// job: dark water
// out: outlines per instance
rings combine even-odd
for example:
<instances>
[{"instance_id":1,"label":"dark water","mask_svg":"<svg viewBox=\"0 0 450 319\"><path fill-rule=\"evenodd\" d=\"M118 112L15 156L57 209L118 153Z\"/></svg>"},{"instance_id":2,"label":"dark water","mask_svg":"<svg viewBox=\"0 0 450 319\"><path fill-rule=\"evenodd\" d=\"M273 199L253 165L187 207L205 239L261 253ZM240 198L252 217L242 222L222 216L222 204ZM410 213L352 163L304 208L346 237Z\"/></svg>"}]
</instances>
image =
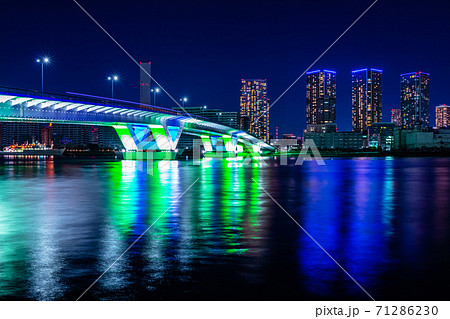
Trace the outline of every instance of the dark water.
<instances>
[{"instance_id":1,"label":"dark water","mask_svg":"<svg viewBox=\"0 0 450 319\"><path fill-rule=\"evenodd\" d=\"M219 160L205 161L199 166L184 162L160 163L152 175L145 174L131 162L56 162L0 163L0 299L74 300L125 251L128 246L167 210L148 232L85 294L83 300L328 300L369 300L367 295L265 194L253 180L258 181L376 300L450 299L450 159L441 158L411 159L344 159L326 160L326 166L319 166L314 162L307 162L302 166L279 166L274 163L243 166L234 161ZM181 199L176 200L198 177L199 179Z\"/></svg>"}]
</instances>

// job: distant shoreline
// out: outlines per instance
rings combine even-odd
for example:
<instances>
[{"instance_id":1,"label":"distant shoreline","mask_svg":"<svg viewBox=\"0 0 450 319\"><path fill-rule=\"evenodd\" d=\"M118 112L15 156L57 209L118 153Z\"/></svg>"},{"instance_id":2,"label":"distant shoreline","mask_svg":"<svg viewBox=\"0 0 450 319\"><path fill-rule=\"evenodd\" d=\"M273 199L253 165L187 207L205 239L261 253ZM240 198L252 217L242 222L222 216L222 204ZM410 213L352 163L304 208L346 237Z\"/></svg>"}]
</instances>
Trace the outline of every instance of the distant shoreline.
<instances>
[{"instance_id":1,"label":"distant shoreline","mask_svg":"<svg viewBox=\"0 0 450 319\"><path fill-rule=\"evenodd\" d=\"M350 151L321 151L319 150L320 155L327 158L332 157L395 157L450 157L450 150L442 151L410 151L380 152L372 152L364 151L360 152ZM288 152L287 156L297 157L300 156L300 152ZM279 151L272 156L286 156L286 154L281 154ZM314 156L311 151L308 151L308 155Z\"/></svg>"}]
</instances>

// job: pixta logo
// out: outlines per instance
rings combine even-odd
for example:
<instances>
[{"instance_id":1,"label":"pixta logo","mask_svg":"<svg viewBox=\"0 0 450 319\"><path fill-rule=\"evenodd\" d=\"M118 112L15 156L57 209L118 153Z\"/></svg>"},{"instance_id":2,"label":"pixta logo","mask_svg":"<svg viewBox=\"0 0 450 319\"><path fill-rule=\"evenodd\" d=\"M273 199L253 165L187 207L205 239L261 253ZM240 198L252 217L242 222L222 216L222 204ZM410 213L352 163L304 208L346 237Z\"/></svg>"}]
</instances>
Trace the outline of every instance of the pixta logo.
<instances>
[{"instance_id":1,"label":"pixta logo","mask_svg":"<svg viewBox=\"0 0 450 319\"><path fill-rule=\"evenodd\" d=\"M124 152L124 169L131 171L139 171L153 176L155 170L161 171L174 167L176 162L172 161L176 155L176 151L133 151L129 152ZM288 158L296 157L295 165L302 165L306 161L316 161L318 165L326 165L320 153L313 140L309 139L305 140L303 146L299 152L291 152L290 148L297 145L296 140L288 139L273 140L273 145L276 145L279 150L279 158L281 166L288 165ZM242 152L225 152L216 151L214 155L215 159L222 159L235 156L239 161L239 167L250 165L257 159L259 165L266 165L271 156L262 156L259 148L250 144L242 146ZM194 166L202 164L203 157L205 157L205 153L212 153L212 150L205 150L202 139L193 139L193 150L191 159ZM140 149L147 149L148 145L144 145L145 141L137 143L130 138L129 144L135 146Z\"/></svg>"},{"instance_id":2,"label":"pixta logo","mask_svg":"<svg viewBox=\"0 0 450 319\"><path fill-rule=\"evenodd\" d=\"M311 161L315 160L318 165L326 165L317 147L312 139L306 139L301 150L298 154L297 159L294 165L303 165L304 161ZM292 157L297 154L290 152L290 148L297 145L297 141L292 139L281 139L279 140L274 140L273 143L274 145L278 146L279 150L280 158L280 165L287 165L288 157Z\"/></svg>"}]
</instances>

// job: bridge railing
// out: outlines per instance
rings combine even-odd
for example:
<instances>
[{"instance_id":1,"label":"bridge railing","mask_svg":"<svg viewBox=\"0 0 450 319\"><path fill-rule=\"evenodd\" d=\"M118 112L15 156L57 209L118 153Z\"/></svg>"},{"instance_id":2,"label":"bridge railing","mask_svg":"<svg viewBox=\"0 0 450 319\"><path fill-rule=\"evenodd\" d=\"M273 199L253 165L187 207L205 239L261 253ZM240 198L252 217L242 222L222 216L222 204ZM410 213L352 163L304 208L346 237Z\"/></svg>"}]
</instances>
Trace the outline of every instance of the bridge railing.
<instances>
[{"instance_id":1,"label":"bridge railing","mask_svg":"<svg viewBox=\"0 0 450 319\"><path fill-rule=\"evenodd\" d=\"M172 109L166 108L143 104L135 102L114 99L103 97L90 96L83 94L58 94L25 89L15 88L0 86L0 93L15 94L23 96L28 96L38 98L45 98L55 100L60 100L78 102L83 102L89 104L99 104L103 105L112 106L145 110L162 113L173 115L182 115L182 113L178 111Z\"/></svg>"},{"instance_id":2,"label":"bridge railing","mask_svg":"<svg viewBox=\"0 0 450 319\"><path fill-rule=\"evenodd\" d=\"M0 93L15 94L23 96L28 96L38 98L44 98L56 100L72 101L75 103L83 102L89 104L99 104L109 106L147 110L153 112L189 117L197 120L208 121L213 123L222 124L209 118L195 114L191 114L181 110L167 108L155 106L129 101L122 100L90 95L70 92L66 94L60 94L24 89L0 86Z\"/></svg>"}]
</instances>

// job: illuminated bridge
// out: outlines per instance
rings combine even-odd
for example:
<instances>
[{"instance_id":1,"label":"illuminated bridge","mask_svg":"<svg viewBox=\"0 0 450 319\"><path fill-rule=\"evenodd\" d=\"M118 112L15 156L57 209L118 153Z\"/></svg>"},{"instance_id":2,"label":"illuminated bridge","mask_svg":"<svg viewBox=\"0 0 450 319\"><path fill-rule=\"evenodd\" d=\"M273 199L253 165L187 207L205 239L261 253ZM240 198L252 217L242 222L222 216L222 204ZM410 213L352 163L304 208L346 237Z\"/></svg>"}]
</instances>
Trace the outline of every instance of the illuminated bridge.
<instances>
[{"instance_id":1,"label":"illuminated bridge","mask_svg":"<svg viewBox=\"0 0 450 319\"><path fill-rule=\"evenodd\" d=\"M240 153L247 150L251 153L265 153L273 151L272 147L264 142L244 132L220 124L209 122L191 115L170 109L126 101L104 98L95 98L91 97L42 93L4 87L0 87L0 121L13 122L57 123L86 125L109 126L114 127L126 151L131 152L151 151L155 152L176 152L181 133L199 137L205 154L222 152L232 154Z\"/></svg>"}]
</instances>

